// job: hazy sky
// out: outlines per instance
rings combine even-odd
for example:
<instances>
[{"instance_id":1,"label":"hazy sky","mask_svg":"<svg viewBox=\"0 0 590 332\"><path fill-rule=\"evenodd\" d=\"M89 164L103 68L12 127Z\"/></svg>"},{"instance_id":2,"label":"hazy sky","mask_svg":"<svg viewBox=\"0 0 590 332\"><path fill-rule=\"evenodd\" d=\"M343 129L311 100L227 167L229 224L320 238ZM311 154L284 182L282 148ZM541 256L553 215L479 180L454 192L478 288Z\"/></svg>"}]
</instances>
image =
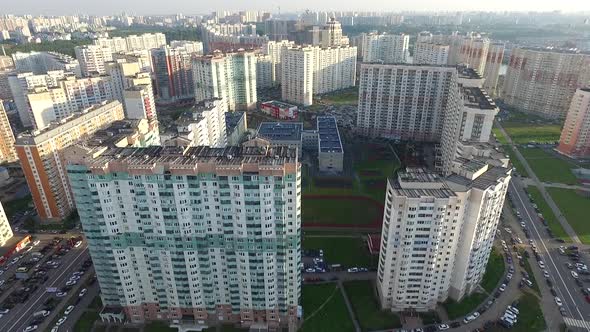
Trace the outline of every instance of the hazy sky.
<instances>
[{"instance_id":1,"label":"hazy sky","mask_svg":"<svg viewBox=\"0 0 590 332\"><path fill-rule=\"evenodd\" d=\"M0 5L3 13L23 14L27 13L51 15L80 13L108 15L124 11L135 14L165 14L180 13L187 14L208 13L214 10L235 10L252 9L276 12L279 5L282 12L308 9L327 10L375 10L384 11L417 10L423 11L428 10L452 11L461 10L513 10L524 11L528 10L543 11L553 10L574 11L590 11L590 1L586 0L319 0L216 0L212 1L202 0L11 0L0 0Z\"/></svg>"}]
</instances>

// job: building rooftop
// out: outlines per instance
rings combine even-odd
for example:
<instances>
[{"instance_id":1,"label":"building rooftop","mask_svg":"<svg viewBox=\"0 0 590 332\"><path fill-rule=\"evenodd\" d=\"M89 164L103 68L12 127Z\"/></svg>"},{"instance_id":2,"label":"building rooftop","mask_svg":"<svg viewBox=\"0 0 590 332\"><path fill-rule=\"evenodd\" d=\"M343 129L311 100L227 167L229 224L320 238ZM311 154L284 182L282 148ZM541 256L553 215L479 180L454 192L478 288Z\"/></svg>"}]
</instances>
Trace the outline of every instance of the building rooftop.
<instances>
[{"instance_id":1,"label":"building rooftop","mask_svg":"<svg viewBox=\"0 0 590 332\"><path fill-rule=\"evenodd\" d=\"M141 173L162 173L167 171L202 172L211 172L215 170L210 167L202 164L214 165L217 170L228 166L227 170L236 170L236 165L242 172L254 165L270 167L269 169L276 170L276 166L282 166L288 163L293 164L297 163L297 149L283 146L271 147L238 147L234 146L223 148L211 148L207 146L187 147L165 146L151 146L153 147L137 148L130 147L120 148L109 148L93 159L84 162L90 169L99 172L104 172L112 166L118 170L125 169L130 172Z\"/></svg>"},{"instance_id":2,"label":"building rooftop","mask_svg":"<svg viewBox=\"0 0 590 332\"><path fill-rule=\"evenodd\" d=\"M258 132L258 136L264 138L268 139L272 141L301 141L303 128L303 123L299 122L263 122L259 125Z\"/></svg>"},{"instance_id":3,"label":"building rooftop","mask_svg":"<svg viewBox=\"0 0 590 332\"><path fill-rule=\"evenodd\" d=\"M242 119L246 116L246 112L233 111L235 112L227 112L225 113L225 117L226 131L229 133L233 131L234 129Z\"/></svg>"},{"instance_id":4,"label":"building rooftop","mask_svg":"<svg viewBox=\"0 0 590 332\"><path fill-rule=\"evenodd\" d=\"M104 129L99 130L92 135L89 139L85 140L82 144L88 147L113 146L119 142L123 139L137 132L138 131L139 123L143 120L131 120L127 119L125 120L119 120L115 121L108 127Z\"/></svg>"},{"instance_id":5,"label":"building rooftop","mask_svg":"<svg viewBox=\"0 0 590 332\"><path fill-rule=\"evenodd\" d=\"M464 105L485 110L493 110L497 109L497 107L493 100L479 87L462 87L463 99Z\"/></svg>"},{"instance_id":6,"label":"building rooftop","mask_svg":"<svg viewBox=\"0 0 590 332\"><path fill-rule=\"evenodd\" d=\"M343 149L336 120L333 116L318 116L316 120L317 120L317 127L319 147L320 152L342 153Z\"/></svg>"},{"instance_id":7,"label":"building rooftop","mask_svg":"<svg viewBox=\"0 0 590 332\"><path fill-rule=\"evenodd\" d=\"M501 180L505 178L512 172L508 169L503 167L488 167L488 169L476 178L471 180L463 176L457 174L453 174L449 175L446 179L447 182L461 186L465 191L471 188L475 188L485 190L492 186L496 185Z\"/></svg>"},{"instance_id":8,"label":"building rooftop","mask_svg":"<svg viewBox=\"0 0 590 332\"><path fill-rule=\"evenodd\" d=\"M530 46L528 47L520 47L521 49L534 51L543 52L557 53L566 54L573 54L590 55L590 52L581 50L576 48L567 48L545 47L534 47Z\"/></svg>"},{"instance_id":9,"label":"building rooftop","mask_svg":"<svg viewBox=\"0 0 590 332\"><path fill-rule=\"evenodd\" d=\"M482 79L482 76L476 70L465 65L459 65L457 66L456 66L459 76L459 78L470 79Z\"/></svg>"},{"instance_id":10,"label":"building rooftop","mask_svg":"<svg viewBox=\"0 0 590 332\"><path fill-rule=\"evenodd\" d=\"M287 108L298 107L295 105L289 104L284 102L273 100L265 102L261 103L264 105L268 105L276 107L283 109L289 109Z\"/></svg>"},{"instance_id":11,"label":"building rooftop","mask_svg":"<svg viewBox=\"0 0 590 332\"><path fill-rule=\"evenodd\" d=\"M431 197L438 198L446 198L456 196L454 192L443 183L440 183L440 187L422 187L410 188L400 185L399 179L395 179L389 178L388 181L393 189L396 195L411 198Z\"/></svg>"}]
</instances>

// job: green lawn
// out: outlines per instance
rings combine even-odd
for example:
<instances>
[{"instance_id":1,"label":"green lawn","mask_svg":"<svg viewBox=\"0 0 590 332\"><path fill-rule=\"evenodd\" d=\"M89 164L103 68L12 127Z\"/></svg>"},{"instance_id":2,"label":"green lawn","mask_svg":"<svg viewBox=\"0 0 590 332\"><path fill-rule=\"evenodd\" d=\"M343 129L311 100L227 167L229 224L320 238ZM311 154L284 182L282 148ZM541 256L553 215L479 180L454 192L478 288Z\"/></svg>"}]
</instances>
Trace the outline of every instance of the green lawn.
<instances>
[{"instance_id":1,"label":"green lawn","mask_svg":"<svg viewBox=\"0 0 590 332\"><path fill-rule=\"evenodd\" d=\"M564 240L571 243L571 238L567 234L551 209L541 194L538 188L533 186L526 187L528 193L532 198L534 202L537 206L544 219L547 221L549 227L555 236ZM561 210L561 204L557 202L556 198L558 197L561 198L561 195L552 196L553 199L560 208ZM566 213L566 217L574 229L573 222L574 221L570 221ZM580 225L582 229L585 227L585 223L583 221ZM547 189L551 195L551 191L548 187ZM584 207L582 203L582 208ZM562 210L564 214L565 212Z\"/></svg>"},{"instance_id":2,"label":"green lawn","mask_svg":"<svg viewBox=\"0 0 590 332\"><path fill-rule=\"evenodd\" d=\"M508 144L508 141L506 137L501 131L500 129L494 126L494 128L492 128L492 131L496 139L497 139L500 144L504 145Z\"/></svg>"},{"instance_id":3,"label":"green lawn","mask_svg":"<svg viewBox=\"0 0 590 332\"><path fill-rule=\"evenodd\" d=\"M311 332L340 331L345 332L350 331L354 331L354 326L348 312L342 295L336 284L330 283L331 284L311 285L303 285L302 292L302 302L304 317L300 332Z\"/></svg>"},{"instance_id":4,"label":"green lawn","mask_svg":"<svg viewBox=\"0 0 590 332\"><path fill-rule=\"evenodd\" d=\"M463 298L460 302L456 302L452 300L447 300L443 305L450 319L456 319L464 316L474 311L487 297L487 295L482 293L475 293Z\"/></svg>"},{"instance_id":5,"label":"green lawn","mask_svg":"<svg viewBox=\"0 0 590 332\"><path fill-rule=\"evenodd\" d=\"M150 323L145 325L144 328L144 332L177 332L178 330L179 329L173 328L171 328L166 324L162 322L152 322Z\"/></svg>"},{"instance_id":6,"label":"green lawn","mask_svg":"<svg viewBox=\"0 0 590 332\"><path fill-rule=\"evenodd\" d=\"M305 199L302 205L302 220L304 224L348 224L352 225L357 224L370 224L381 218L382 212L380 206L371 201L363 199L358 199L340 198L342 199L313 197Z\"/></svg>"},{"instance_id":7,"label":"green lawn","mask_svg":"<svg viewBox=\"0 0 590 332\"><path fill-rule=\"evenodd\" d=\"M513 166L515 168L519 175L527 177L529 177L529 175L527 171L521 162L520 159L517 158L516 154L511 146L503 146L503 148L504 152L508 155Z\"/></svg>"},{"instance_id":8,"label":"green lawn","mask_svg":"<svg viewBox=\"0 0 590 332\"><path fill-rule=\"evenodd\" d=\"M588 219L590 215L590 198L578 195L575 190L570 189L552 188L547 188L547 190L561 211L580 239L585 244L590 244L590 223Z\"/></svg>"},{"instance_id":9,"label":"green lawn","mask_svg":"<svg viewBox=\"0 0 590 332\"><path fill-rule=\"evenodd\" d=\"M317 100L323 104L328 105L358 105L358 88L353 89L349 89L337 92L324 95L318 97Z\"/></svg>"},{"instance_id":10,"label":"green lawn","mask_svg":"<svg viewBox=\"0 0 590 332\"><path fill-rule=\"evenodd\" d=\"M391 329L401 327L401 322L399 317L390 311L384 311L380 310L380 306L373 290L373 285L371 281L351 281L344 283L344 288L351 303L356 316L363 331L374 330Z\"/></svg>"},{"instance_id":11,"label":"green lawn","mask_svg":"<svg viewBox=\"0 0 590 332\"><path fill-rule=\"evenodd\" d=\"M519 150L535 173L540 180L544 182L551 182L569 184L577 184L577 179L570 169L577 168L577 166L550 154L539 148L531 148L521 147Z\"/></svg>"},{"instance_id":12,"label":"green lawn","mask_svg":"<svg viewBox=\"0 0 590 332\"><path fill-rule=\"evenodd\" d=\"M87 311L82 314L82 315L79 320L75 323L74 328L73 328L75 332L86 332L90 331L95 321L99 319L99 313L96 311Z\"/></svg>"},{"instance_id":13,"label":"green lawn","mask_svg":"<svg viewBox=\"0 0 590 332\"><path fill-rule=\"evenodd\" d=\"M495 289L499 282L502 278L504 274L505 268L504 259L502 255L494 248L493 248L490 255L484 276L483 276L481 284L482 288L483 288L490 293Z\"/></svg>"},{"instance_id":14,"label":"green lawn","mask_svg":"<svg viewBox=\"0 0 590 332\"><path fill-rule=\"evenodd\" d=\"M378 263L378 256L374 256L370 255L365 241L360 237L316 237L304 236L302 246L303 249L323 249L327 264L341 264L346 267L359 267L376 268Z\"/></svg>"},{"instance_id":15,"label":"green lawn","mask_svg":"<svg viewBox=\"0 0 590 332\"><path fill-rule=\"evenodd\" d=\"M561 132L561 124L557 122L544 119L534 115L511 111L509 119L500 122L502 126L511 138L515 144L537 143L554 142L559 140Z\"/></svg>"},{"instance_id":16,"label":"green lawn","mask_svg":"<svg viewBox=\"0 0 590 332\"><path fill-rule=\"evenodd\" d=\"M538 298L534 295L529 293L524 293L519 299L518 308L520 312L518 316L518 322L509 331L522 332L530 332L545 331L547 327L540 305Z\"/></svg>"}]
</instances>

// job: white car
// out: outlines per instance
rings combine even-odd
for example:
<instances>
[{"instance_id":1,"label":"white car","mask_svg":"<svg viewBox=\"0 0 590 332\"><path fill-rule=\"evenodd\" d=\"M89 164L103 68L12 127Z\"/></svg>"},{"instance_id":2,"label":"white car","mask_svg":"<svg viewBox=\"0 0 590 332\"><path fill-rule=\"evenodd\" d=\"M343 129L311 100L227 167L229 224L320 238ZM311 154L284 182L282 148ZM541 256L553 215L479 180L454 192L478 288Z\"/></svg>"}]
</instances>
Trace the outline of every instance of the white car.
<instances>
[{"instance_id":1,"label":"white car","mask_svg":"<svg viewBox=\"0 0 590 332\"><path fill-rule=\"evenodd\" d=\"M543 274L545 278L549 278L550 276L547 270L543 270Z\"/></svg>"},{"instance_id":2,"label":"white car","mask_svg":"<svg viewBox=\"0 0 590 332\"><path fill-rule=\"evenodd\" d=\"M513 275L512 273L508 273L506 276L507 279L510 280L512 279Z\"/></svg>"},{"instance_id":3,"label":"white car","mask_svg":"<svg viewBox=\"0 0 590 332\"><path fill-rule=\"evenodd\" d=\"M65 316L61 317L56 323L56 326L60 326L67 320L67 316Z\"/></svg>"},{"instance_id":4,"label":"white car","mask_svg":"<svg viewBox=\"0 0 590 332\"><path fill-rule=\"evenodd\" d=\"M504 313L503 317L508 317L513 320L517 319L517 315L514 313L508 310L507 309Z\"/></svg>"},{"instance_id":5,"label":"white car","mask_svg":"<svg viewBox=\"0 0 590 332\"><path fill-rule=\"evenodd\" d=\"M40 240L36 240L33 242L33 246L37 246L40 242Z\"/></svg>"},{"instance_id":6,"label":"white car","mask_svg":"<svg viewBox=\"0 0 590 332\"><path fill-rule=\"evenodd\" d=\"M545 269L545 265L543 261L538 261L538 264L541 269Z\"/></svg>"},{"instance_id":7,"label":"white car","mask_svg":"<svg viewBox=\"0 0 590 332\"><path fill-rule=\"evenodd\" d=\"M87 290L85 287L84 290L83 288L79 294L79 297L83 297L87 292Z\"/></svg>"},{"instance_id":8,"label":"white car","mask_svg":"<svg viewBox=\"0 0 590 332\"><path fill-rule=\"evenodd\" d=\"M519 314L519 310L516 308L512 306L508 306L507 309L508 310L512 312L517 315Z\"/></svg>"},{"instance_id":9,"label":"white car","mask_svg":"<svg viewBox=\"0 0 590 332\"><path fill-rule=\"evenodd\" d=\"M499 290L500 292L504 292L506 289L506 284L502 284L499 288Z\"/></svg>"},{"instance_id":10,"label":"white car","mask_svg":"<svg viewBox=\"0 0 590 332\"><path fill-rule=\"evenodd\" d=\"M518 236L517 241L519 244L523 244L523 242L521 238L519 237Z\"/></svg>"},{"instance_id":11,"label":"white car","mask_svg":"<svg viewBox=\"0 0 590 332\"><path fill-rule=\"evenodd\" d=\"M76 307L73 305L69 305L71 306L68 306L64 312L65 315L69 315L73 310Z\"/></svg>"},{"instance_id":12,"label":"white car","mask_svg":"<svg viewBox=\"0 0 590 332\"><path fill-rule=\"evenodd\" d=\"M31 325L27 327L22 331L25 332L29 332L37 330L38 326L36 325Z\"/></svg>"},{"instance_id":13,"label":"white car","mask_svg":"<svg viewBox=\"0 0 590 332\"><path fill-rule=\"evenodd\" d=\"M76 280L76 281L80 279L81 277L79 275L73 274L70 278L69 280Z\"/></svg>"},{"instance_id":14,"label":"white car","mask_svg":"<svg viewBox=\"0 0 590 332\"><path fill-rule=\"evenodd\" d=\"M57 326L56 326L52 328L50 332L58 332L59 327Z\"/></svg>"},{"instance_id":15,"label":"white car","mask_svg":"<svg viewBox=\"0 0 590 332\"><path fill-rule=\"evenodd\" d=\"M354 267L355 268L349 268L347 271L351 273L355 273L358 272L358 268Z\"/></svg>"},{"instance_id":16,"label":"white car","mask_svg":"<svg viewBox=\"0 0 590 332\"><path fill-rule=\"evenodd\" d=\"M480 312L475 312L470 315L466 317L465 318L463 322L465 324L467 324L472 321L478 318L480 314L478 313Z\"/></svg>"},{"instance_id":17,"label":"white car","mask_svg":"<svg viewBox=\"0 0 590 332\"><path fill-rule=\"evenodd\" d=\"M71 280L67 281L65 285L68 286L72 286L76 284L77 282L77 280Z\"/></svg>"},{"instance_id":18,"label":"white car","mask_svg":"<svg viewBox=\"0 0 590 332\"><path fill-rule=\"evenodd\" d=\"M579 276L578 275L575 271L570 271L572 276L574 279L578 279Z\"/></svg>"},{"instance_id":19,"label":"white car","mask_svg":"<svg viewBox=\"0 0 590 332\"><path fill-rule=\"evenodd\" d=\"M447 330L451 327L449 325L445 324L441 324L439 325L438 326L438 330L442 331L443 330Z\"/></svg>"},{"instance_id":20,"label":"white car","mask_svg":"<svg viewBox=\"0 0 590 332\"><path fill-rule=\"evenodd\" d=\"M11 309L0 309L0 314L7 314L10 310Z\"/></svg>"},{"instance_id":21,"label":"white car","mask_svg":"<svg viewBox=\"0 0 590 332\"><path fill-rule=\"evenodd\" d=\"M563 304L560 298L556 296L554 299L556 303L558 306L562 306Z\"/></svg>"},{"instance_id":22,"label":"white car","mask_svg":"<svg viewBox=\"0 0 590 332\"><path fill-rule=\"evenodd\" d=\"M56 297L64 297L68 294L65 292L58 292L57 294L56 292Z\"/></svg>"}]
</instances>

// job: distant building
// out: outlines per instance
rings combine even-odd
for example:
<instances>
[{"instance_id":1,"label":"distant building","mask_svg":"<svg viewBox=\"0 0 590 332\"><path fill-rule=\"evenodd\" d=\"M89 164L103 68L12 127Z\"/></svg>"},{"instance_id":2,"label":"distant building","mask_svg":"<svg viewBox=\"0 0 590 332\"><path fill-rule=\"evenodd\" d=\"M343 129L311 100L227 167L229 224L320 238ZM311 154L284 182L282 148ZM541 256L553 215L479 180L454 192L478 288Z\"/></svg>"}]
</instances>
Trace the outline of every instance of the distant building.
<instances>
[{"instance_id":1,"label":"distant building","mask_svg":"<svg viewBox=\"0 0 590 332\"><path fill-rule=\"evenodd\" d=\"M167 46L162 47L151 51L154 70L156 95L159 100L170 102L185 99L190 99L194 97L194 89L193 74L191 66L191 53L182 47L174 48Z\"/></svg>"},{"instance_id":2,"label":"distant building","mask_svg":"<svg viewBox=\"0 0 590 332\"><path fill-rule=\"evenodd\" d=\"M104 47L109 47L114 52L124 52L146 50L150 50L156 48L160 48L166 45L166 36L162 33L148 33L140 35L132 35L125 37L99 38L94 40L94 45L98 45Z\"/></svg>"},{"instance_id":3,"label":"distant building","mask_svg":"<svg viewBox=\"0 0 590 332\"><path fill-rule=\"evenodd\" d=\"M71 72L77 76L81 76L81 71L79 61L70 56L55 52L40 52L32 51L27 53L17 52L12 55L12 56L16 70L20 73L31 72L35 75L44 74L49 71L60 70Z\"/></svg>"},{"instance_id":4,"label":"distant building","mask_svg":"<svg viewBox=\"0 0 590 332\"><path fill-rule=\"evenodd\" d=\"M363 34L362 56L363 62L401 63L407 62L407 57L409 54L409 35L402 34L398 35L392 34L381 34L371 33L369 34Z\"/></svg>"},{"instance_id":5,"label":"distant building","mask_svg":"<svg viewBox=\"0 0 590 332\"><path fill-rule=\"evenodd\" d=\"M272 146L270 147L283 146L297 148L298 154L300 157L302 153L302 139L303 123L299 122L262 122L258 128L256 138L249 141L244 142L242 146Z\"/></svg>"},{"instance_id":6,"label":"distant building","mask_svg":"<svg viewBox=\"0 0 590 332\"><path fill-rule=\"evenodd\" d=\"M491 43L489 46L487 58L485 68L483 75L485 80L483 86L487 93L491 96L497 96L497 89L500 70L503 61L504 55L505 43Z\"/></svg>"},{"instance_id":7,"label":"distant building","mask_svg":"<svg viewBox=\"0 0 590 332\"><path fill-rule=\"evenodd\" d=\"M251 51L240 50L236 52L223 54L217 51L212 55L197 57L193 60L193 67L195 100L198 102L209 99L220 98L225 102L228 110L251 110L256 107L257 97L256 54Z\"/></svg>"},{"instance_id":8,"label":"distant building","mask_svg":"<svg viewBox=\"0 0 590 332\"><path fill-rule=\"evenodd\" d=\"M547 118L565 118L573 97L578 88L584 88L590 85L590 54L582 53L576 50L572 50L533 48L516 48L511 51L509 64L503 84L502 98L506 104L519 110Z\"/></svg>"},{"instance_id":9,"label":"distant building","mask_svg":"<svg viewBox=\"0 0 590 332\"><path fill-rule=\"evenodd\" d=\"M294 42L284 39L277 41L270 41L264 45L263 44L262 50L263 54L267 55L272 64L271 73L271 86L277 86L281 84L282 75L281 73L281 69L282 53L286 46L288 48L294 46Z\"/></svg>"},{"instance_id":10,"label":"distant building","mask_svg":"<svg viewBox=\"0 0 590 332\"><path fill-rule=\"evenodd\" d=\"M67 217L74 208L74 204L62 163L62 151L69 146L80 143L82 139L91 135L97 131L106 127L115 121L124 119L124 112L121 104L118 100L94 106L44 129L22 134L17 137L15 147L20 162L37 211L40 218L44 220L61 220Z\"/></svg>"},{"instance_id":11,"label":"distant building","mask_svg":"<svg viewBox=\"0 0 590 332\"><path fill-rule=\"evenodd\" d=\"M125 114L127 119L146 119L149 121L157 121L157 115L154 96L150 85L138 85L132 86L124 90L124 96Z\"/></svg>"},{"instance_id":12,"label":"distant building","mask_svg":"<svg viewBox=\"0 0 590 332\"><path fill-rule=\"evenodd\" d=\"M84 46L76 46L75 49L76 58L80 64L80 68L82 76L87 77L98 74L98 75L102 75L106 74L105 63L113 60L112 52L113 53L111 48L106 46L90 45L86 45Z\"/></svg>"},{"instance_id":13,"label":"distant building","mask_svg":"<svg viewBox=\"0 0 590 332\"><path fill-rule=\"evenodd\" d=\"M577 89L572 99L561 134L557 151L571 158L586 158L590 157L590 88Z\"/></svg>"},{"instance_id":14,"label":"distant building","mask_svg":"<svg viewBox=\"0 0 590 332\"><path fill-rule=\"evenodd\" d=\"M274 101L262 102L260 105L260 110L265 113L273 117L278 119L289 120L297 119L298 115L298 108L297 106L273 100Z\"/></svg>"},{"instance_id":15,"label":"distant building","mask_svg":"<svg viewBox=\"0 0 590 332\"><path fill-rule=\"evenodd\" d=\"M256 54L256 80L257 90L270 88L274 86L273 77L273 69L274 65L271 56L267 54Z\"/></svg>"},{"instance_id":16,"label":"distant building","mask_svg":"<svg viewBox=\"0 0 590 332\"><path fill-rule=\"evenodd\" d=\"M449 61L450 46L448 45L431 42L417 42L415 45L415 50L413 60L414 64L441 65L447 65Z\"/></svg>"}]
</instances>

